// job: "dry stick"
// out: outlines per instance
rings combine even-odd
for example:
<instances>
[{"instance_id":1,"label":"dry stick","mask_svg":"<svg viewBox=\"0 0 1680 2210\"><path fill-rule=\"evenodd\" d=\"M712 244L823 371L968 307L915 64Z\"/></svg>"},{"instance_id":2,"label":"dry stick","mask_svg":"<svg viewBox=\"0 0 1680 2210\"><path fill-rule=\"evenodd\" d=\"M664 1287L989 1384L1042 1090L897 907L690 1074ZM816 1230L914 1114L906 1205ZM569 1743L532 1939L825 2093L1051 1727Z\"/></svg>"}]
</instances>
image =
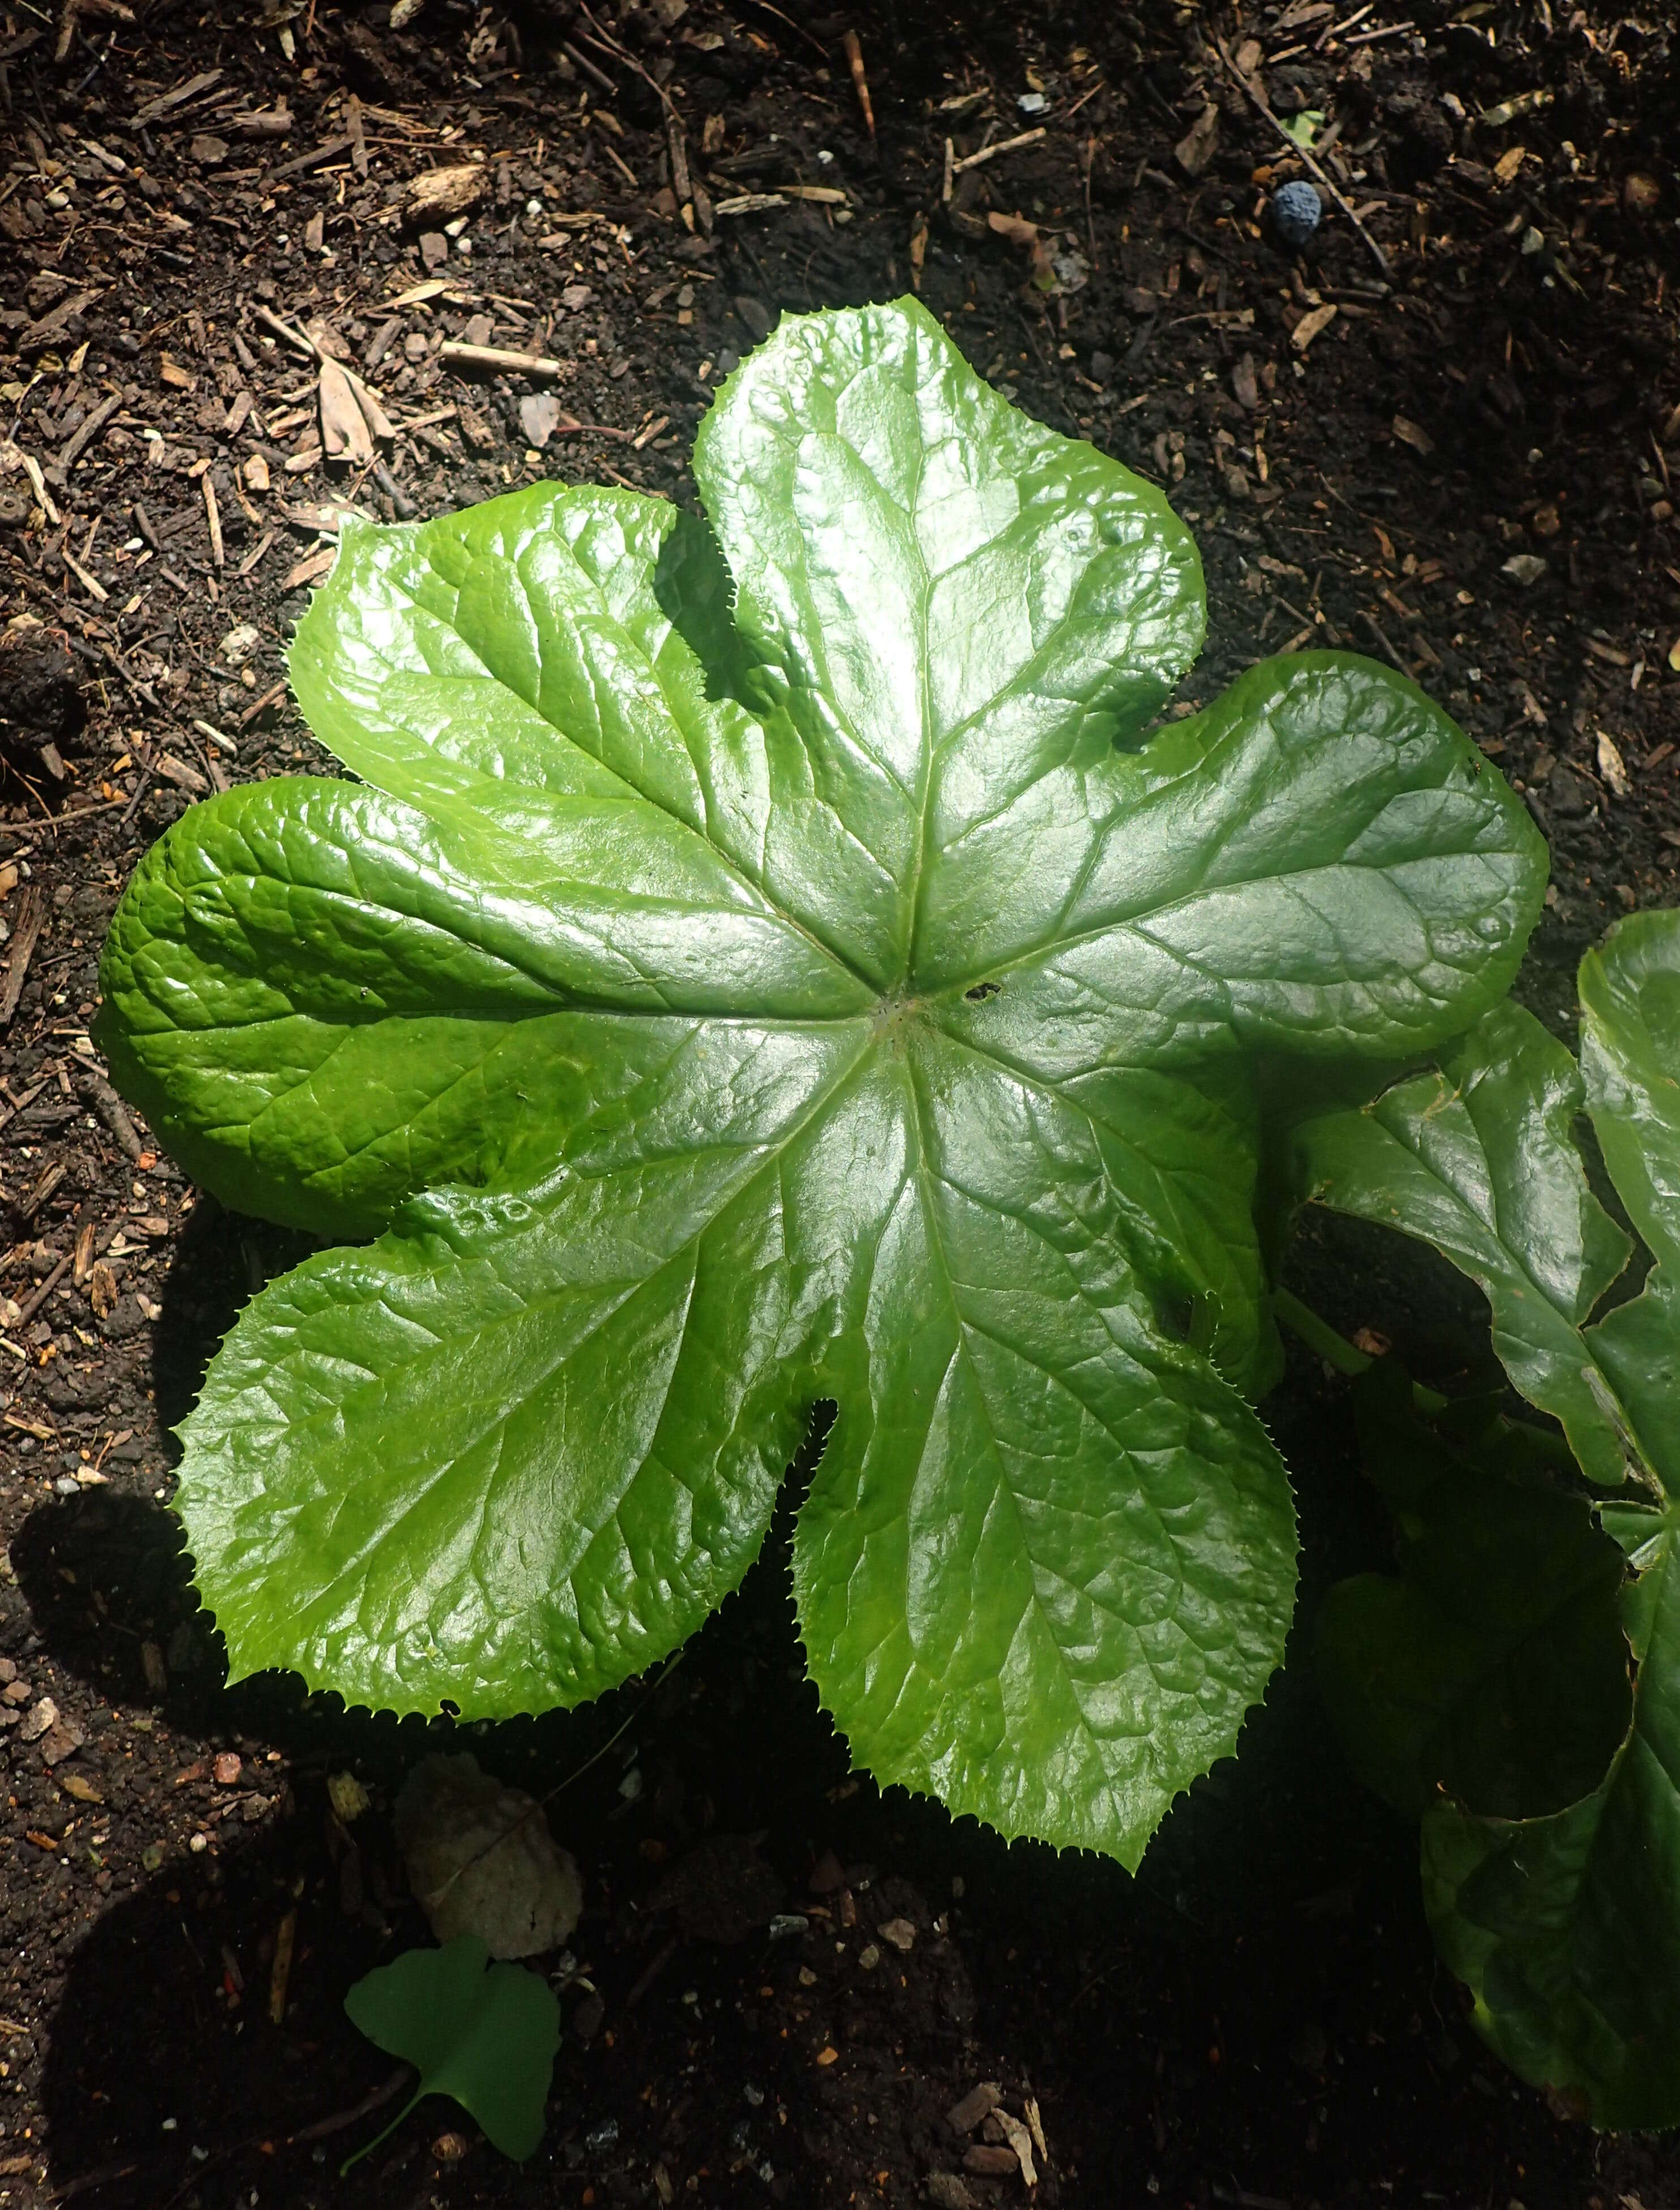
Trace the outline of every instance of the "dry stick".
<instances>
[{"instance_id":1,"label":"dry stick","mask_svg":"<svg viewBox=\"0 0 1680 2210\"><path fill-rule=\"evenodd\" d=\"M81 1088L130 1160L137 1163L144 1153L144 1146L120 1097L108 1080L95 1069L86 1066L79 1069Z\"/></svg>"},{"instance_id":2,"label":"dry stick","mask_svg":"<svg viewBox=\"0 0 1680 2210\"><path fill-rule=\"evenodd\" d=\"M439 349L438 359L461 365L544 376L557 376L563 372L564 364L550 357L490 347L477 346L457 341L444 341Z\"/></svg>"},{"instance_id":3,"label":"dry stick","mask_svg":"<svg viewBox=\"0 0 1680 2210\"><path fill-rule=\"evenodd\" d=\"M207 518L209 543L215 565L219 571L225 566L225 551L218 504L211 479L210 471L207 469L200 479Z\"/></svg>"},{"instance_id":4,"label":"dry stick","mask_svg":"<svg viewBox=\"0 0 1680 2210\"><path fill-rule=\"evenodd\" d=\"M576 66L601 91L613 98L618 97L619 88L609 76L590 60L571 40L562 39L560 43L561 50Z\"/></svg>"},{"instance_id":5,"label":"dry stick","mask_svg":"<svg viewBox=\"0 0 1680 2210\"><path fill-rule=\"evenodd\" d=\"M842 43L867 132L873 142L877 136L872 101L865 69L859 35L855 29L849 29L843 33Z\"/></svg>"},{"instance_id":6,"label":"dry stick","mask_svg":"<svg viewBox=\"0 0 1680 2210\"><path fill-rule=\"evenodd\" d=\"M67 438L57 456L56 466L67 471L122 405L122 393L118 391L109 396L92 410L82 425Z\"/></svg>"},{"instance_id":7,"label":"dry stick","mask_svg":"<svg viewBox=\"0 0 1680 2210\"><path fill-rule=\"evenodd\" d=\"M1272 110L1264 95L1237 68L1222 39L1216 41L1217 54L1228 72L1267 122L1303 163L1345 214L1375 258L1385 279L1392 278L1391 265L1383 251L1339 187L1310 151L1297 143Z\"/></svg>"},{"instance_id":8,"label":"dry stick","mask_svg":"<svg viewBox=\"0 0 1680 2210\"><path fill-rule=\"evenodd\" d=\"M1013 136L983 147L973 154L953 160L950 165L952 176L959 175L971 169L985 165L1002 154L1044 140L1047 135L1046 128L1041 125Z\"/></svg>"},{"instance_id":9,"label":"dry stick","mask_svg":"<svg viewBox=\"0 0 1680 2210\"><path fill-rule=\"evenodd\" d=\"M21 1328L33 1319L72 1266L75 1256L73 1253L62 1258L33 1295L20 1308L17 1318L12 1324L15 1329Z\"/></svg>"}]
</instances>

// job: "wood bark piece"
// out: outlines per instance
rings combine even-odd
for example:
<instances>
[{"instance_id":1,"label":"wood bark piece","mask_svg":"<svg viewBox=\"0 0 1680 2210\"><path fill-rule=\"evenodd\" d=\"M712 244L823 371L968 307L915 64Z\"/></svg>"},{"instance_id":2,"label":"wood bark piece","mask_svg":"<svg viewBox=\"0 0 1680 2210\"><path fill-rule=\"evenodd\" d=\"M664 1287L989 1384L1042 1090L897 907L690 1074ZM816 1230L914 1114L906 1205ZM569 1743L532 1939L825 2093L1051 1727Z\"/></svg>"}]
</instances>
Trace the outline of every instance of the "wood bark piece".
<instances>
[{"instance_id":1,"label":"wood bark piece","mask_svg":"<svg viewBox=\"0 0 1680 2210\"><path fill-rule=\"evenodd\" d=\"M354 142L349 133L345 133L326 142L308 152L293 159L269 173L265 181L270 184L322 165L351 148Z\"/></svg>"},{"instance_id":2,"label":"wood bark piece","mask_svg":"<svg viewBox=\"0 0 1680 2210\"><path fill-rule=\"evenodd\" d=\"M95 1069L85 1066L76 1068L78 1086L131 1162L138 1162L145 1149L124 1103L109 1081Z\"/></svg>"},{"instance_id":3,"label":"wood bark piece","mask_svg":"<svg viewBox=\"0 0 1680 2210\"><path fill-rule=\"evenodd\" d=\"M66 440L57 456L57 466L62 470L67 470L100 433L123 402L120 391L110 395L88 414L85 420Z\"/></svg>"},{"instance_id":4,"label":"wood bark piece","mask_svg":"<svg viewBox=\"0 0 1680 2210\"><path fill-rule=\"evenodd\" d=\"M359 465L370 463L376 456L372 432L347 373L336 360L323 356L318 377L318 397L323 447L327 458Z\"/></svg>"},{"instance_id":5,"label":"wood bark piece","mask_svg":"<svg viewBox=\"0 0 1680 2210\"><path fill-rule=\"evenodd\" d=\"M224 73L221 68L217 68L195 75L182 85L146 104L130 118L130 128L136 130L143 128L219 83Z\"/></svg>"},{"instance_id":6,"label":"wood bark piece","mask_svg":"<svg viewBox=\"0 0 1680 2210\"><path fill-rule=\"evenodd\" d=\"M3 974L0 972L0 1029L8 1025L15 1013L31 959L44 924L45 915L45 902L39 886L33 883L26 888L14 927Z\"/></svg>"}]
</instances>

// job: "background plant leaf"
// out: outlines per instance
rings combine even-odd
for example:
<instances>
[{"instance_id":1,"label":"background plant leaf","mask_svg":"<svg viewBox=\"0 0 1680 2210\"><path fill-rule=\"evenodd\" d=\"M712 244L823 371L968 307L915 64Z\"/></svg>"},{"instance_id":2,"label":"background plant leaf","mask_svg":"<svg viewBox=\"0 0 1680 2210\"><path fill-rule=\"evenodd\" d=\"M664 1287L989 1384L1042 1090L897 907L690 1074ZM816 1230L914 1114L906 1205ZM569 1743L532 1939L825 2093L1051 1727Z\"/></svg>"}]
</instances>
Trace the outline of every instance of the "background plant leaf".
<instances>
[{"instance_id":1,"label":"background plant leaf","mask_svg":"<svg viewBox=\"0 0 1680 2210\"><path fill-rule=\"evenodd\" d=\"M1472 1272L1484 1265L1496 1318L1496 1342L1514 1384L1547 1409L1568 1408L1570 1440L1584 1435L1596 1457L1586 1470L1608 1480L1612 1446L1627 1477L1619 1495L1598 1505L1598 1518L1628 1559L1619 1615L1636 1665L1630 1721L1593 1785L1542 1815L1490 1814L1488 1763L1475 1758L1423 1817L1425 1907L1444 1959L1472 1990L1478 2028L1515 2070L1571 2100L1600 2127L1657 2128L1680 2123L1680 1509L1677 1501L1672 1377L1680 1352L1677 1080L1680 1078L1680 915L1663 912L1625 922L1581 965L1582 1086L1567 1080L1567 1055L1512 1008L1486 1020L1446 1064L1452 1076L1432 1091L1449 1142L1465 1097L1498 1098L1504 1084L1507 1109L1476 1116L1484 1188L1480 1205L1452 1215L1426 1183L1390 1172L1390 1222L1434 1241ZM1618 1195L1656 1264L1635 1292L1570 1338L1559 1325L1572 1308L1582 1321L1610 1276L1609 1251L1596 1271L1581 1263L1587 1235L1571 1232L1586 1185L1559 1103L1585 1102ZM1309 1128L1300 1154L1320 1199L1375 1216L1371 1138L1343 1119L1330 1143ZM1510 1707L1538 1755L1553 1754L1544 1736L1577 1709L1572 1693ZM1411 1130L1425 1084L1395 1108L1385 1098L1363 1118L1368 1126L1389 1109ZM1502 1211L1490 1193L1526 1183L1527 1209ZM1435 1665L1429 1648L1412 1648L1405 1662L1413 1672ZM1597 1422L1581 1414L1575 1380L1591 1393ZM1528 1325L1508 1317L1526 1283ZM1478 1237L1461 1229L1463 1213L1475 1213ZM1531 1295L1552 1270L1550 1297ZM1407 1620L1427 1639L1431 1622Z\"/></svg>"},{"instance_id":2,"label":"background plant leaf","mask_svg":"<svg viewBox=\"0 0 1680 2210\"><path fill-rule=\"evenodd\" d=\"M1595 1788L1627 1731L1632 1711L1628 1651L1618 1615L1625 1566L1617 1544L1596 1528L1587 1502L1554 1487L1520 1427L1501 1421L1494 1405L1471 1401L1432 1422L1418 1415L1405 1368L1391 1356L1352 1384L1363 1462L1396 1516L1399 1575L1366 1574L1336 1584L1323 1602L1314 1631L1319 1684L1359 1776L1404 1812L1420 1817L1445 1790L1480 1814L1526 1818L1562 1810Z\"/></svg>"},{"instance_id":3,"label":"background plant leaf","mask_svg":"<svg viewBox=\"0 0 1680 2210\"><path fill-rule=\"evenodd\" d=\"M414 2065L420 2077L410 2101L377 2139L383 2140L427 2094L446 2093L469 2112L494 2147L516 2161L530 2157L541 2141L546 2103L559 2038L559 2002L542 1977L521 1965L491 1961L484 1941L466 1935L438 1949L411 1949L356 1982L345 1996L345 2008L354 2025L378 2047Z\"/></svg>"},{"instance_id":4,"label":"background plant leaf","mask_svg":"<svg viewBox=\"0 0 1680 2210\"><path fill-rule=\"evenodd\" d=\"M1204 604L1194 545L1160 495L1106 456L1028 421L985 388L922 309L904 304L788 319L719 395L696 456L712 528L638 495L544 486L417 527L353 533L294 649L299 699L363 787L281 782L194 811L169 834L125 899L106 965L112 1061L207 1181L233 1201L378 1241L318 1257L256 1300L218 1356L185 1436L179 1508L236 1672L283 1664L367 1702L496 1713L586 1697L674 1646L742 1573L815 1402L839 1406L796 1543L801 1620L818 1686L883 1778L931 1787L999 1824L1135 1857L1175 1791L1234 1742L1279 1654L1293 1591L1293 1518L1282 1466L1244 1400L1276 1368L1254 1220L1258 1150L1251 1050L1394 1054L1438 1042L1503 988L1539 903L1544 848L1499 776L1414 685L1346 655L1268 662L1202 714L1147 729L1200 640Z\"/></svg>"},{"instance_id":5,"label":"background plant leaf","mask_svg":"<svg viewBox=\"0 0 1680 2210\"><path fill-rule=\"evenodd\" d=\"M1521 1006L1497 1006L1459 1047L1443 1054L1440 1067L1392 1086L1362 1108L1334 1110L1302 1123L1293 1132L1293 1177L1297 1195L1429 1241L1475 1281L1490 1301L1494 1347L1515 1386L1536 1406L1558 1419L1584 1471L1607 1487L1623 1480L1629 1457L1622 1424L1579 1332L1595 1304L1623 1268L1631 1247L1592 1193L1574 1138L1573 1122L1586 1100L1574 1058Z\"/></svg>"}]
</instances>

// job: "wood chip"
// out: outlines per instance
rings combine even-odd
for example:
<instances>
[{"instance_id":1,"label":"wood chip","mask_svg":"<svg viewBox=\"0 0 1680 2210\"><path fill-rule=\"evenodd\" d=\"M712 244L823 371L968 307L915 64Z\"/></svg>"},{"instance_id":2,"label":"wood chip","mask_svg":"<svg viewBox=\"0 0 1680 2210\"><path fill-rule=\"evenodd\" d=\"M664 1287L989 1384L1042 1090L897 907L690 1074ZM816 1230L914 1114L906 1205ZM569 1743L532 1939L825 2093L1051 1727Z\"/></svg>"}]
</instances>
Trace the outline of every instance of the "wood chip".
<instances>
[{"instance_id":1,"label":"wood chip","mask_svg":"<svg viewBox=\"0 0 1680 2210\"><path fill-rule=\"evenodd\" d=\"M748 193L716 202L714 211L716 215L734 217L784 207L789 203L780 193Z\"/></svg>"},{"instance_id":2,"label":"wood chip","mask_svg":"<svg viewBox=\"0 0 1680 2210\"><path fill-rule=\"evenodd\" d=\"M108 601L109 592L65 549L61 549L60 556L65 565L76 577L97 602L103 603Z\"/></svg>"},{"instance_id":3,"label":"wood chip","mask_svg":"<svg viewBox=\"0 0 1680 2210\"><path fill-rule=\"evenodd\" d=\"M1194 179L1200 177L1211 161L1218 143L1219 109L1211 102L1206 104L1189 130L1174 148L1175 158L1186 176Z\"/></svg>"},{"instance_id":4,"label":"wood chip","mask_svg":"<svg viewBox=\"0 0 1680 2210\"><path fill-rule=\"evenodd\" d=\"M966 2150L964 2156L964 2169L976 2174L998 2177L1014 2176L1018 2170L1018 2159L1012 2149L1003 2145L974 2144Z\"/></svg>"},{"instance_id":5,"label":"wood chip","mask_svg":"<svg viewBox=\"0 0 1680 2210\"><path fill-rule=\"evenodd\" d=\"M405 189L402 206L405 220L415 226L438 226L472 209L484 196L489 184L488 164L464 164L423 172L411 180Z\"/></svg>"},{"instance_id":6,"label":"wood chip","mask_svg":"<svg viewBox=\"0 0 1680 2210\"><path fill-rule=\"evenodd\" d=\"M370 464L375 456L372 433L345 369L333 359L323 357L318 377L318 398L323 448L327 458L358 465Z\"/></svg>"},{"instance_id":7,"label":"wood chip","mask_svg":"<svg viewBox=\"0 0 1680 2210\"><path fill-rule=\"evenodd\" d=\"M342 134L288 161L269 173L265 181L270 184L320 166L350 149L353 142L350 134Z\"/></svg>"},{"instance_id":8,"label":"wood chip","mask_svg":"<svg viewBox=\"0 0 1680 2210\"><path fill-rule=\"evenodd\" d=\"M57 464L60 469L67 470L97 437L122 404L122 394L118 392L110 395L91 411L59 450Z\"/></svg>"},{"instance_id":9,"label":"wood chip","mask_svg":"<svg viewBox=\"0 0 1680 2210\"><path fill-rule=\"evenodd\" d=\"M210 783L202 771L169 752L162 752L156 758L155 771L160 776L195 796L207 795L210 789Z\"/></svg>"},{"instance_id":10,"label":"wood chip","mask_svg":"<svg viewBox=\"0 0 1680 2210\"><path fill-rule=\"evenodd\" d=\"M1005 2134L1007 2144L1017 2159L1023 2182L1029 2189L1036 2186L1038 2177L1034 2159L1034 2145L1028 2128L1000 2104L993 2115Z\"/></svg>"},{"instance_id":11,"label":"wood chip","mask_svg":"<svg viewBox=\"0 0 1680 2210\"><path fill-rule=\"evenodd\" d=\"M336 557L336 546L323 546L307 555L294 565L286 576L281 587L284 592L317 582L329 571Z\"/></svg>"},{"instance_id":12,"label":"wood chip","mask_svg":"<svg viewBox=\"0 0 1680 2210\"><path fill-rule=\"evenodd\" d=\"M1605 732L1598 731L1596 740L1596 755L1599 775L1617 799L1626 799L1631 794L1632 786L1622 753L1612 738Z\"/></svg>"},{"instance_id":13,"label":"wood chip","mask_svg":"<svg viewBox=\"0 0 1680 2210\"><path fill-rule=\"evenodd\" d=\"M1290 334L1290 347L1298 354L1304 354L1314 340L1337 317L1339 309L1334 302L1327 302L1308 311L1301 319Z\"/></svg>"},{"instance_id":14,"label":"wood chip","mask_svg":"<svg viewBox=\"0 0 1680 2210\"><path fill-rule=\"evenodd\" d=\"M269 2008L271 2024L277 2027L284 2024L287 1994L296 1935L297 1913L293 1909L284 1915L276 1930L270 1978Z\"/></svg>"},{"instance_id":15,"label":"wood chip","mask_svg":"<svg viewBox=\"0 0 1680 2210\"><path fill-rule=\"evenodd\" d=\"M947 2122L955 2133L966 2134L973 2132L997 2106L1001 2099L1001 2090L998 2082L983 2081L977 2084L947 2112Z\"/></svg>"},{"instance_id":16,"label":"wood chip","mask_svg":"<svg viewBox=\"0 0 1680 2210\"><path fill-rule=\"evenodd\" d=\"M1397 413L1393 419L1391 427L1395 438L1426 457L1433 454L1435 449L1435 440L1419 424Z\"/></svg>"},{"instance_id":17,"label":"wood chip","mask_svg":"<svg viewBox=\"0 0 1680 2210\"><path fill-rule=\"evenodd\" d=\"M139 130L173 109L184 105L202 92L208 91L221 81L224 72L219 68L196 75L179 87L145 105L130 118L130 129Z\"/></svg>"},{"instance_id":18,"label":"wood chip","mask_svg":"<svg viewBox=\"0 0 1680 2210\"><path fill-rule=\"evenodd\" d=\"M206 512L208 537L213 561L218 571L225 566L225 551L218 504L210 473L208 468L199 479Z\"/></svg>"}]
</instances>

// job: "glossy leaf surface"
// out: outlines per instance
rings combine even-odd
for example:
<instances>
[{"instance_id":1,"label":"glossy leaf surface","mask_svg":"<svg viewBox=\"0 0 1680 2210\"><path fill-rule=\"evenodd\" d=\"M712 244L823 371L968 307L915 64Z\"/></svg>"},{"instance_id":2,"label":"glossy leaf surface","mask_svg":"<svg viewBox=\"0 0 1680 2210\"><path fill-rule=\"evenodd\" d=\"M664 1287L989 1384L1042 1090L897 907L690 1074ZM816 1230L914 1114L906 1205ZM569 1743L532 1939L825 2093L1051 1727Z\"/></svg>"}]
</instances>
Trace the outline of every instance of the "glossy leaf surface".
<instances>
[{"instance_id":1,"label":"glossy leaf surface","mask_svg":"<svg viewBox=\"0 0 1680 2210\"><path fill-rule=\"evenodd\" d=\"M1136 1859L1176 1790L1226 1749L1280 1655L1294 1591L1293 1506L1278 1455L1246 1403L1276 1365L1253 1217L1258 1155L1251 1052L1384 1055L1426 1048L1476 1017L1506 987L1539 901L1544 849L1501 778L1418 690L1380 666L1329 654L1264 663L1201 713L1147 728L1200 643L1204 601L1194 546L1158 493L1103 456L1031 423L984 386L919 306L790 317L721 391L695 454L711 527L635 493L542 486L416 528L352 533L293 649L299 700L361 787L302 780L229 794L188 813L136 873L106 951L105 1042L118 1075L212 1189L281 1219L375 1242L319 1256L256 1298L217 1358L186 1435L180 1508L237 1673L282 1664L366 1702L499 1715L590 1695L676 1645L739 1579L760 1543L783 1470L822 1399L838 1410L795 1538L800 1621L821 1694L873 1768L1001 1826Z\"/></svg>"}]
</instances>

